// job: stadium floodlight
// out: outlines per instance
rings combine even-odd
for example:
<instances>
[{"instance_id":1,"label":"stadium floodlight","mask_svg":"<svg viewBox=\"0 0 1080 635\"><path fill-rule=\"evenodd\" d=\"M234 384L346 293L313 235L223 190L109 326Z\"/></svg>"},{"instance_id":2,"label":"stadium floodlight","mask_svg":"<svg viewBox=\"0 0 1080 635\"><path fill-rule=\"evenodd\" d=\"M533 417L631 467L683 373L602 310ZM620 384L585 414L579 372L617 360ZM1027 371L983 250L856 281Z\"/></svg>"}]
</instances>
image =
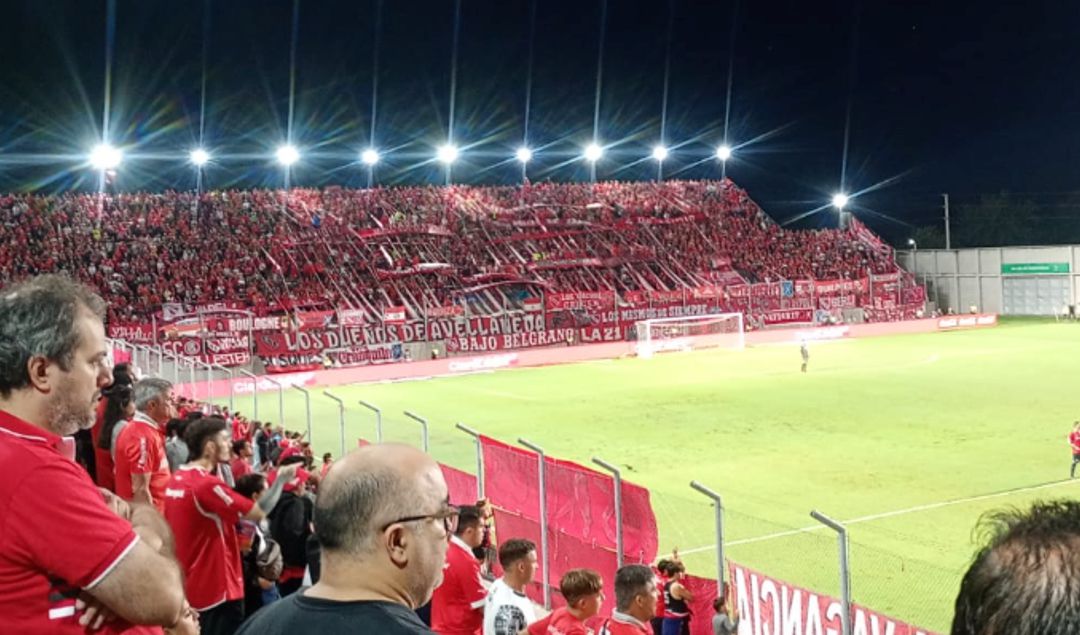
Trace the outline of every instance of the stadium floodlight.
<instances>
[{"instance_id":1,"label":"stadium floodlight","mask_svg":"<svg viewBox=\"0 0 1080 635\"><path fill-rule=\"evenodd\" d=\"M849 198L846 194L842 193L836 193L832 198L832 205L838 209L842 211L846 207L849 202Z\"/></svg>"},{"instance_id":2,"label":"stadium floodlight","mask_svg":"<svg viewBox=\"0 0 1080 635\"><path fill-rule=\"evenodd\" d=\"M361 161L368 166L374 166L380 159L380 154L373 148L367 148L361 154Z\"/></svg>"},{"instance_id":3,"label":"stadium floodlight","mask_svg":"<svg viewBox=\"0 0 1080 635\"><path fill-rule=\"evenodd\" d=\"M520 147L516 152L516 157L519 162L523 163L527 163L532 160L533 154L532 150L527 147Z\"/></svg>"},{"instance_id":4,"label":"stadium floodlight","mask_svg":"<svg viewBox=\"0 0 1080 635\"><path fill-rule=\"evenodd\" d=\"M93 148L89 155L89 163L96 169L100 171L114 170L121 164L123 157L122 150L114 147L107 143L101 143Z\"/></svg>"},{"instance_id":5,"label":"stadium floodlight","mask_svg":"<svg viewBox=\"0 0 1080 635\"><path fill-rule=\"evenodd\" d=\"M603 155L603 148L598 143L594 142L588 145L584 150L584 155L585 159L591 162L597 162Z\"/></svg>"},{"instance_id":6,"label":"stadium floodlight","mask_svg":"<svg viewBox=\"0 0 1080 635\"><path fill-rule=\"evenodd\" d=\"M652 158L657 161L661 162L668 158L669 154L668 149L662 145L658 145L653 148L652 153Z\"/></svg>"},{"instance_id":7,"label":"stadium floodlight","mask_svg":"<svg viewBox=\"0 0 1080 635\"><path fill-rule=\"evenodd\" d=\"M210 160L210 154L205 150L201 148L196 148L190 152L189 157L191 163L197 167L201 167L207 164Z\"/></svg>"},{"instance_id":8,"label":"stadium floodlight","mask_svg":"<svg viewBox=\"0 0 1080 635\"><path fill-rule=\"evenodd\" d=\"M726 144L722 144L717 148L716 153L716 157L721 161L726 161L730 159L732 155L732 151L731 147Z\"/></svg>"},{"instance_id":9,"label":"stadium floodlight","mask_svg":"<svg viewBox=\"0 0 1080 635\"><path fill-rule=\"evenodd\" d=\"M440 162L448 165L455 162L458 158L460 154L459 150L454 144L447 143L437 149L436 159Z\"/></svg>"},{"instance_id":10,"label":"stadium floodlight","mask_svg":"<svg viewBox=\"0 0 1080 635\"><path fill-rule=\"evenodd\" d=\"M279 147L276 152L277 162L286 167L288 167L298 162L300 158L300 154L297 148L290 144L286 144Z\"/></svg>"},{"instance_id":11,"label":"stadium floodlight","mask_svg":"<svg viewBox=\"0 0 1080 635\"><path fill-rule=\"evenodd\" d=\"M907 242L907 243L913 250L917 251L918 248L916 240L913 238L909 238Z\"/></svg>"}]
</instances>

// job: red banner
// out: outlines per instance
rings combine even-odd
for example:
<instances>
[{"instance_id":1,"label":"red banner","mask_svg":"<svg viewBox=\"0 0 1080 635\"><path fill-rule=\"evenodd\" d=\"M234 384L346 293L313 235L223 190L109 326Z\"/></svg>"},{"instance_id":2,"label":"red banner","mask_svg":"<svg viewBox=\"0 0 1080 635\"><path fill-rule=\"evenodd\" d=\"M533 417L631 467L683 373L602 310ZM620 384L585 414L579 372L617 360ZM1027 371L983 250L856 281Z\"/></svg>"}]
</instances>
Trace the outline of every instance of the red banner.
<instances>
[{"instance_id":1,"label":"red banner","mask_svg":"<svg viewBox=\"0 0 1080 635\"><path fill-rule=\"evenodd\" d=\"M815 292L818 296L845 293L866 293L868 290L868 280L865 278L855 280L841 280L819 281L814 281L814 288Z\"/></svg>"},{"instance_id":2,"label":"red banner","mask_svg":"<svg viewBox=\"0 0 1080 635\"><path fill-rule=\"evenodd\" d=\"M341 326L361 326L365 324L366 320L366 315L365 311L357 309L340 309L337 311L338 321Z\"/></svg>"},{"instance_id":3,"label":"red banner","mask_svg":"<svg viewBox=\"0 0 1080 635\"><path fill-rule=\"evenodd\" d=\"M346 348L322 350L312 350L305 352L287 352L276 354L260 354L268 373L298 372L322 369L328 364L334 367L351 367L402 361L402 350L400 344L378 344L369 346L354 346Z\"/></svg>"},{"instance_id":4,"label":"red banner","mask_svg":"<svg viewBox=\"0 0 1080 635\"><path fill-rule=\"evenodd\" d=\"M496 335L453 337L446 340L447 351L451 353L472 353L559 345L574 341L576 330L572 328L563 328Z\"/></svg>"},{"instance_id":5,"label":"red banner","mask_svg":"<svg viewBox=\"0 0 1080 635\"><path fill-rule=\"evenodd\" d=\"M330 326L337 312L329 310L323 311L297 311L295 314L295 322L297 329L306 330L326 328Z\"/></svg>"},{"instance_id":6,"label":"red banner","mask_svg":"<svg viewBox=\"0 0 1080 635\"><path fill-rule=\"evenodd\" d=\"M545 330L544 316L534 313L513 312L497 316L477 316L468 318L450 319L440 319L428 320L426 341L436 341L452 338L514 334L529 332L536 332Z\"/></svg>"},{"instance_id":7,"label":"red banner","mask_svg":"<svg viewBox=\"0 0 1080 635\"><path fill-rule=\"evenodd\" d=\"M428 307L426 310L426 314L429 319L436 318L441 318L462 316L464 313L464 308L460 305L455 304L441 307Z\"/></svg>"},{"instance_id":8,"label":"red banner","mask_svg":"<svg viewBox=\"0 0 1080 635\"><path fill-rule=\"evenodd\" d=\"M150 344L154 343L156 339L156 335L153 324L125 323L127 324L110 324L108 328L108 337L114 339L124 340L128 342L142 344Z\"/></svg>"},{"instance_id":9,"label":"red banner","mask_svg":"<svg viewBox=\"0 0 1080 635\"><path fill-rule=\"evenodd\" d=\"M247 333L230 333L220 334L214 337L181 337L177 339L166 339L161 342L162 348L172 354L193 358L205 364L228 366L244 365L250 362L250 340Z\"/></svg>"},{"instance_id":10,"label":"red banner","mask_svg":"<svg viewBox=\"0 0 1080 635\"><path fill-rule=\"evenodd\" d=\"M288 316L281 315L277 316L257 316L253 317L247 316L234 317L220 315L216 316L208 316L203 319L206 330L213 332L241 332L267 330L276 330L290 328Z\"/></svg>"},{"instance_id":11,"label":"red banner","mask_svg":"<svg viewBox=\"0 0 1080 635\"><path fill-rule=\"evenodd\" d=\"M741 622L739 630L754 633L805 633L809 635L842 632L841 618L843 610L840 600L826 595L813 592L741 566L729 561L730 584L734 598L733 610L737 606ZM934 635L931 631L900 621L856 604L852 604L851 631L855 633L901 635ZM692 622L692 635L711 635L711 602L716 596L716 581L709 581L693 591L703 591L694 595L693 608L696 617Z\"/></svg>"},{"instance_id":12,"label":"red banner","mask_svg":"<svg viewBox=\"0 0 1080 635\"><path fill-rule=\"evenodd\" d=\"M813 309L786 309L770 311L761 314L761 318L766 326L789 324L810 323L814 321L814 313Z\"/></svg>"},{"instance_id":13,"label":"red banner","mask_svg":"<svg viewBox=\"0 0 1080 635\"><path fill-rule=\"evenodd\" d=\"M397 306L395 307L389 307L385 309L384 308L383 317L384 322L391 324L396 324L403 323L406 319L407 314L404 306Z\"/></svg>"},{"instance_id":14,"label":"red banner","mask_svg":"<svg viewBox=\"0 0 1080 635\"><path fill-rule=\"evenodd\" d=\"M614 307L616 299L615 291L593 291L588 292L550 293L545 295L545 307L549 310L583 309L589 311L603 311Z\"/></svg>"}]
</instances>

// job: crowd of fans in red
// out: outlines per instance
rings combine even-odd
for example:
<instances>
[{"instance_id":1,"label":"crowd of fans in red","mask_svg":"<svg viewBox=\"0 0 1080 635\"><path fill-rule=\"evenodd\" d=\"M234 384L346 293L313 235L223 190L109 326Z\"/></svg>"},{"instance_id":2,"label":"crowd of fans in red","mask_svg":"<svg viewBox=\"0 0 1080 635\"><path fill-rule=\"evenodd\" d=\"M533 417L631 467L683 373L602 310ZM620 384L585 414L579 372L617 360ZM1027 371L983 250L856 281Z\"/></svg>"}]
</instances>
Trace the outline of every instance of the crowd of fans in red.
<instances>
[{"instance_id":1,"label":"crowd of fans in red","mask_svg":"<svg viewBox=\"0 0 1080 635\"><path fill-rule=\"evenodd\" d=\"M108 299L110 321L143 321L167 302L202 304L230 299L263 310L298 307L361 308L377 318L385 307L405 306L413 318L426 307L445 306L470 290L506 283L565 291L600 290L666 290L716 282L854 278L897 271L890 254L867 245L846 230L789 231L778 226L738 187L728 180L579 184L530 184L512 187L410 187L366 190L312 189L115 194L0 195L0 221L5 228L0 257L0 279L15 279L40 273L65 272L97 288Z\"/></svg>"}]
</instances>

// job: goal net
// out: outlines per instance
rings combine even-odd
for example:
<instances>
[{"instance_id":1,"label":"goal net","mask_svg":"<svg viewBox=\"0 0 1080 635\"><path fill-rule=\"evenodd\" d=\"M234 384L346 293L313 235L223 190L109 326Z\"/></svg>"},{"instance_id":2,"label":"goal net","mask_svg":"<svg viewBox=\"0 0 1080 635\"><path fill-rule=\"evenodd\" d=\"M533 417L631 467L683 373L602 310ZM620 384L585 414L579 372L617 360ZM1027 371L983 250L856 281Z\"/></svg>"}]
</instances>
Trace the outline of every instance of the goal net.
<instances>
[{"instance_id":1,"label":"goal net","mask_svg":"<svg viewBox=\"0 0 1080 635\"><path fill-rule=\"evenodd\" d=\"M741 313L723 313L689 317L651 319L636 322L637 343L635 349L639 357L647 358L656 353L671 351L685 351L716 347L735 349L742 349L744 345L743 317Z\"/></svg>"}]
</instances>

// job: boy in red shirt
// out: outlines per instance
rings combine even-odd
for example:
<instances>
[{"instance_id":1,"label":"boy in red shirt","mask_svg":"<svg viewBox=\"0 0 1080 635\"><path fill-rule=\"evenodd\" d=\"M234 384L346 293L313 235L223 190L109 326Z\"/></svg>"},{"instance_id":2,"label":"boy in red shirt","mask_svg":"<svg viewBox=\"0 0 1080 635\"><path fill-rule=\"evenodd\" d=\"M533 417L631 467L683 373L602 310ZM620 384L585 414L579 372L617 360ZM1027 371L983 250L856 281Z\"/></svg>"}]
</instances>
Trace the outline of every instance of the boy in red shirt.
<instances>
[{"instance_id":1,"label":"boy in red shirt","mask_svg":"<svg viewBox=\"0 0 1080 635\"><path fill-rule=\"evenodd\" d=\"M1070 478L1075 478L1075 472L1077 464L1080 463L1080 421L1075 421L1073 430L1068 436L1068 440L1072 450L1073 458L1072 465L1070 471Z\"/></svg>"},{"instance_id":2,"label":"boy in red shirt","mask_svg":"<svg viewBox=\"0 0 1080 635\"><path fill-rule=\"evenodd\" d=\"M592 631L586 627L585 621L598 614L604 599L602 578L597 572L590 569L573 569L564 574L560 581L560 591L566 602L566 606L557 609L546 617L528 627L528 635L592 635Z\"/></svg>"},{"instance_id":3,"label":"boy in red shirt","mask_svg":"<svg viewBox=\"0 0 1080 635\"><path fill-rule=\"evenodd\" d=\"M600 630L600 635L652 635L651 621L657 614L658 589L652 569L646 565L632 564L621 567L616 573L615 582L616 608L609 619L605 620Z\"/></svg>"},{"instance_id":4,"label":"boy in red shirt","mask_svg":"<svg viewBox=\"0 0 1080 635\"><path fill-rule=\"evenodd\" d=\"M473 553L473 549L480 545L483 539L483 528L479 509L474 506L461 506L459 514L458 525L450 540L441 584L434 591L431 608L432 630L441 635L478 635L482 628L487 591L483 584L480 563Z\"/></svg>"}]
</instances>

